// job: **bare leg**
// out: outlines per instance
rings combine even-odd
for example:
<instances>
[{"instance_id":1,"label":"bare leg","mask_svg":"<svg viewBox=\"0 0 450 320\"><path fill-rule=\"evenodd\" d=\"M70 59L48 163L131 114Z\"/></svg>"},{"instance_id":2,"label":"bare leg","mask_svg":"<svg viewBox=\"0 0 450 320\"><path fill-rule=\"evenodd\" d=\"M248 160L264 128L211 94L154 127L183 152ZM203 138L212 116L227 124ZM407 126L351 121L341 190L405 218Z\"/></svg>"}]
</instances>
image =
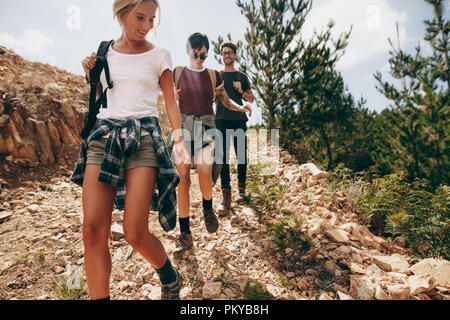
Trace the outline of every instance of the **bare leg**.
<instances>
[{"instance_id":1,"label":"bare leg","mask_svg":"<svg viewBox=\"0 0 450 320\"><path fill-rule=\"evenodd\" d=\"M177 189L177 193L178 197L177 198L179 217L182 218L188 218L190 209L190 196L189 192L191 183L190 176L190 166L176 166L177 170L180 177L180 182Z\"/></svg>"},{"instance_id":2,"label":"bare leg","mask_svg":"<svg viewBox=\"0 0 450 320\"><path fill-rule=\"evenodd\" d=\"M200 188L202 195L203 199L208 200L212 199L212 190L213 186L212 175L212 171L214 156L214 143L198 151L197 156L199 160L197 164L197 170Z\"/></svg>"},{"instance_id":3,"label":"bare leg","mask_svg":"<svg viewBox=\"0 0 450 320\"><path fill-rule=\"evenodd\" d=\"M98 177L101 166L88 164L85 171L82 198L84 215L83 220L84 263L84 266L91 299L101 299L109 296L109 283L111 271L111 259L108 244L113 206L116 193L116 189L104 183L98 182Z\"/></svg>"},{"instance_id":4,"label":"bare leg","mask_svg":"<svg viewBox=\"0 0 450 320\"><path fill-rule=\"evenodd\" d=\"M148 226L148 218L152 195L154 187L156 175L156 169L149 167L141 167L132 169L126 171L126 189L127 191L123 224L125 237L126 241L135 249L155 268L161 268L166 262L168 257L162 244L156 237L149 233Z\"/></svg>"}]
</instances>

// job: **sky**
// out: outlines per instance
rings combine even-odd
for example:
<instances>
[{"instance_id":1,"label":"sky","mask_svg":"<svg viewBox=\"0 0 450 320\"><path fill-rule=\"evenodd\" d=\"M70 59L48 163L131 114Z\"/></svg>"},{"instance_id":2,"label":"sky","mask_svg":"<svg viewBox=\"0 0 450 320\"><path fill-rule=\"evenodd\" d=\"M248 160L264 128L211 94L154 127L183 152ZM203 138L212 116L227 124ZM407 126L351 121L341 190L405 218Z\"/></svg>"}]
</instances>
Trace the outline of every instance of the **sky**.
<instances>
[{"instance_id":1,"label":"sky","mask_svg":"<svg viewBox=\"0 0 450 320\"><path fill-rule=\"evenodd\" d=\"M321 30L332 18L335 23L334 33L335 37L354 26L344 57L338 62L337 69L341 71L349 90L357 100L361 97L367 99L366 107L379 112L390 105L390 101L375 89L374 72L381 71L385 80L390 80L388 63L390 47L388 37L396 41L396 23L398 23L401 45L407 52L413 52L414 47L421 43L425 54L430 53L423 41L425 30L424 20L433 18L433 8L423 0L314 0L312 10L308 16L301 36L305 39L310 39L314 30ZM84 74L80 62L92 52L96 51L101 40L117 39L121 33L117 20L112 20L112 0L0 0L0 45L12 49L28 60L48 63L77 74ZM174 65L185 65L189 62L185 49L186 38L191 34L198 31L206 33L211 40L216 40L219 35L225 36L230 33L234 41L243 40L248 24L233 0L160 0L162 9L161 24L155 33L149 35L147 40L171 50ZM255 111L249 123L250 125L263 122L257 100L252 106ZM223 69L214 59L212 49L205 65L211 68ZM445 14L447 21L450 14L450 0L445 0Z\"/></svg>"}]
</instances>

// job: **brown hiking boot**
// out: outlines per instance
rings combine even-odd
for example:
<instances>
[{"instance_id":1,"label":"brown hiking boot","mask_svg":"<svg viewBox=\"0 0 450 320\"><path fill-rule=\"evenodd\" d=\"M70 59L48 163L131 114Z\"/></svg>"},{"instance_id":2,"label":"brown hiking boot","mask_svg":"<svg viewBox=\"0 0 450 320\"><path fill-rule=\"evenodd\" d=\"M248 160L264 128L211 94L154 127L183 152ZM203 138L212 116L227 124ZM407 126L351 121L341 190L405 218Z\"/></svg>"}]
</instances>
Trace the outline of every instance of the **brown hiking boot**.
<instances>
[{"instance_id":1,"label":"brown hiking boot","mask_svg":"<svg viewBox=\"0 0 450 320\"><path fill-rule=\"evenodd\" d=\"M246 183L244 182L245 183L238 182L239 195L238 202L243 202L245 201L247 197L246 196Z\"/></svg>"},{"instance_id":2,"label":"brown hiking boot","mask_svg":"<svg viewBox=\"0 0 450 320\"><path fill-rule=\"evenodd\" d=\"M219 223L216 214L214 213L214 209L207 210L203 209L203 213L205 221L205 225L207 230L209 233L213 233L217 231L219 226Z\"/></svg>"},{"instance_id":3,"label":"brown hiking boot","mask_svg":"<svg viewBox=\"0 0 450 320\"><path fill-rule=\"evenodd\" d=\"M173 253L174 258L180 258L183 254L186 251L193 247L193 241L192 234L187 234L189 233L182 232L176 241L176 249Z\"/></svg>"},{"instance_id":4,"label":"brown hiking boot","mask_svg":"<svg viewBox=\"0 0 450 320\"><path fill-rule=\"evenodd\" d=\"M219 216L227 216L231 208L231 190L229 189L222 189L223 199L222 203L219 205L216 211Z\"/></svg>"}]
</instances>

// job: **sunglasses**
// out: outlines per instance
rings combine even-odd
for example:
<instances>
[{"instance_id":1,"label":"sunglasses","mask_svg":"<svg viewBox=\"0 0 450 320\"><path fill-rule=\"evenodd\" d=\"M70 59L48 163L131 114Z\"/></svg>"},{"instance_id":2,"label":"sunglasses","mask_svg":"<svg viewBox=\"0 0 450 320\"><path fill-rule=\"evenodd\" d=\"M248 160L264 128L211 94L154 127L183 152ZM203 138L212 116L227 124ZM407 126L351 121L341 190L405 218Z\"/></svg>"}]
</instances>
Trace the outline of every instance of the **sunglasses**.
<instances>
[{"instance_id":1,"label":"sunglasses","mask_svg":"<svg viewBox=\"0 0 450 320\"><path fill-rule=\"evenodd\" d=\"M222 51L222 56L229 56L234 55L234 52L232 51L224 51L223 53Z\"/></svg>"},{"instance_id":2,"label":"sunglasses","mask_svg":"<svg viewBox=\"0 0 450 320\"><path fill-rule=\"evenodd\" d=\"M202 60L207 60L205 59L209 56L207 55L208 54L202 53L200 55L195 52L194 52L190 54L190 57L194 59L196 59L200 58Z\"/></svg>"}]
</instances>

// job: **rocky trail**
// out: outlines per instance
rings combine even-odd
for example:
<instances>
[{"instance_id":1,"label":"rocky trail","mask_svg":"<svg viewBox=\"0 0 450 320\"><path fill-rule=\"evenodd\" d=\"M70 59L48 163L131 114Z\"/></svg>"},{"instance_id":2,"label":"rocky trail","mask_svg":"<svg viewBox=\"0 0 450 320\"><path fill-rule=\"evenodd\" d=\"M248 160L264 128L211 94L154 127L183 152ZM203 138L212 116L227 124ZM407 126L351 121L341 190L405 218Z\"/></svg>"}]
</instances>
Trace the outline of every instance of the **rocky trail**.
<instances>
[{"instance_id":1,"label":"rocky trail","mask_svg":"<svg viewBox=\"0 0 450 320\"><path fill-rule=\"evenodd\" d=\"M282 151L278 168L273 177L286 193L268 207L255 207L255 201L245 205L233 203L233 211L229 216L221 218L218 233L207 233L202 216L201 199L196 172L191 171L191 227L195 246L173 263L179 268L185 281L181 299L273 299L338 300L359 299L444 300L450 297L450 262L445 260L420 259L405 248L405 240L400 237L391 242L374 235L364 225L349 196L343 192L330 189L327 172L320 171L314 164L298 164L288 152ZM83 77L46 64L27 61L9 49L0 46L0 299L88 299L83 270L82 217L81 188L69 181L74 166L81 141L79 135L87 109L88 86ZM113 263L111 281L111 299L158 299L160 294L159 280L152 267L124 241L122 227L122 212L114 211L110 245ZM179 228L165 234L159 224L156 212L150 212L149 230L161 239L170 257L174 249ZM278 192L267 189L266 179L255 174L253 191L266 200ZM161 125L166 135L170 127L162 100L158 105ZM220 187L214 187L214 207L222 201ZM235 173L232 177L233 199L237 199L237 183ZM250 149L259 143L249 143L249 157L256 156Z\"/></svg>"},{"instance_id":2,"label":"rocky trail","mask_svg":"<svg viewBox=\"0 0 450 320\"><path fill-rule=\"evenodd\" d=\"M186 281L181 293L181 299L224 299L228 300L257 299L248 289L260 287L259 298L270 299L340 300L359 299L415 299L419 300L448 299L450 286L449 262L430 259L420 260L411 256L407 249L401 247L402 243L389 244L384 238L374 236L368 229L358 223L358 219L345 195L339 192L332 194L330 202L325 200L328 173L318 170L313 164L301 165L290 162L289 156L284 156L277 177L291 186L282 207L261 217L251 208L233 203L233 213L220 219L220 227L217 233L209 235L204 225L201 208L201 200L196 173L192 170L191 200L192 204L191 228L194 236L194 247L174 262ZM16 187L2 179L0 223L0 299L73 299L73 288L83 288L75 298L88 299L83 270L82 217L81 188L69 181L70 170L61 166L56 172L34 172ZM160 289L157 276L151 266L125 242L121 226L123 213L114 210L110 243L113 265L111 280L111 298L121 300L159 299ZM301 248L285 248L282 253L265 228L272 221L276 221L299 212L303 218L300 231L311 238L313 246L306 252ZM149 230L161 239L169 255L174 251L178 228L166 234L160 226L155 212L150 212ZM215 207L221 202L220 186L214 188ZM233 197L237 198L237 190L233 190Z\"/></svg>"},{"instance_id":3,"label":"rocky trail","mask_svg":"<svg viewBox=\"0 0 450 320\"><path fill-rule=\"evenodd\" d=\"M2 192L3 219L0 225L1 264L0 269L0 299L58 299L58 288L82 269L83 264L81 188L69 181L70 172L63 169L59 177L50 178L49 183L29 182L21 187L9 189L3 185ZM268 244L260 230L256 216L250 208L235 206L232 215L220 219L220 230L215 234L209 234L204 227L201 208L201 196L194 187L191 195L192 207L191 227L194 237L194 248L184 254L183 258L174 261L185 279L185 286L181 294L182 299L242 299L244 289L248 279L262 279L271 293L278 298L292 298L285 288L280 284L272 267L274 259L265 248ZM151 266L125 242L121 226L123 213L116 210L113 214L113 224L110 243L113 265L111 281L111 299L158 299L160 295L159 280ZM149 230L161 239L169 255L173 252L178 229L167 233L162 230L157 219L157 213L151 211L150 216ZM215 187L215 199L219 199L220 188ZM197 182L197 175L193 172L192 177L194 186ZM85 293L81 299L89 298ZM5 213L12 214L8 218Z\"/></svg>"}]
</instances>

